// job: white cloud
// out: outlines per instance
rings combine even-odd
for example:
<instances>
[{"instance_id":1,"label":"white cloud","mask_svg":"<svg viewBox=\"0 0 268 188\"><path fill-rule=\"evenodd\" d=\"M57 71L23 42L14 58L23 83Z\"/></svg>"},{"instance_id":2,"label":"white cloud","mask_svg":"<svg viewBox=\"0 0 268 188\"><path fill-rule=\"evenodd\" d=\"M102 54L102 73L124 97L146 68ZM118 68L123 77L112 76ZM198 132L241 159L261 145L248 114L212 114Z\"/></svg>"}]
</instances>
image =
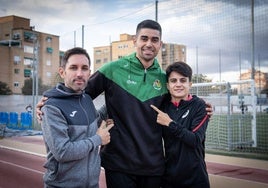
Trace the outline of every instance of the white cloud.
<instances>
[{"instance_id":1,"label":"white cloud","mask_svg":"<svg viewBox=\"0 0 268 188\"><path fill-rule=\"evenodd\" d=\"M227 72L239 72L239 52L241 55L241 65L243 70L250 68L251 64L245 62L250 62L251 49L250 20L250 9L248 1L240 1L236 4L236 0L227 1L207 0L159 0L158 7L158 20L162 26L163 30L163 38L164 42L184 44L187 46L187 59L189 64L195 69L196 61L196 47L198 47L198 52L199 72L205 74L212 75L218 72L219 68L219 50L221 51L222 71L222 76ZM104 1L94 0L83 0L79 1L65 0L52 1L52 0L43 1L29 0L0 0L0 16L15 15L31 19L31 24L38 31L54 34L60 36L60 46L63 51L74 46L74 42L77 46L82 46L82 24L85 28L84 45L93 57L92 49L96 46L109 45L110 41L114 41L118 40L121 33L135 34L136 25L143 19L155 19L155 0L108 0ZM255 63L258 70L258 56L261 63L261 70L268 72L268 57L267 53L268 47L268 18L267 14L268 8L268 3L264 1L255 0L255 35L256 61ZM76 34L76 38L74 40L74 34Z\"/></svg>"}]
</instances>

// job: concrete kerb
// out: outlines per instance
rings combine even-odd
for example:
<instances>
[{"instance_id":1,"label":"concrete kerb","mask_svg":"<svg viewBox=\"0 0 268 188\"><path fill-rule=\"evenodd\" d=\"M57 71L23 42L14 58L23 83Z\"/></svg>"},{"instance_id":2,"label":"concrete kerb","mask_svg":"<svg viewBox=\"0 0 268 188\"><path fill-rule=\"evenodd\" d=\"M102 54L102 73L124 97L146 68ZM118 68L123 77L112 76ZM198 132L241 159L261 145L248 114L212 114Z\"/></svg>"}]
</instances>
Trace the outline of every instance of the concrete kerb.
<instances>
[{"instance_id":1,"label":"concrete kerb","mask_svg":"<svg viewBox=\"0 0 268 188\"><path fill-rule=\"evenodd\" d=\"M43 140L42 133L41 131L29 130L18 130L5 128L4 134L3 135L0 140L0 147L3 148L9 149L36 155L44 157L46 156L45 146Z\"/></svg>"},{"instance_id":2,"label":"concrete kerb","mask_svg":"<svg viewBox=\"0 0 268 188\"><path fill-rule=\"evenodd\" d=\"M210 154L206 154L206 161L218 163L229 165L240 166L251 168L254 168L266 170L268 169L268 161L261 160L255 159L242 158L236 157L227 156L219 155Z\"/></svg>"}]
</instances>

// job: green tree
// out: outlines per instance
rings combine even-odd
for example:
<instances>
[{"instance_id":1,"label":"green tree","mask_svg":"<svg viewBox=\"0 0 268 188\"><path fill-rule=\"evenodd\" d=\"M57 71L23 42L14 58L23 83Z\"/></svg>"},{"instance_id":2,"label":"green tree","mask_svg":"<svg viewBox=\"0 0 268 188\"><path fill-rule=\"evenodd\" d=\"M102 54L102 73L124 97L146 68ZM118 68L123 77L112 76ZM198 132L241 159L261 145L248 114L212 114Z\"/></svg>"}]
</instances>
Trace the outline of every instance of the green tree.
<instances>
[{"instance_id":1,"label":"green tree","mask_svg":"<svg viewBox=\"0 0 268 188\"><path fill-rule=\"evenodd\" d=\"M55 83L61 82L65 82L64 81L63 77L62 79L59 73L56 73L54 80Z\"/></svg>"},{"instance_id":2,"label":"green tree","mask_svg":"<svg viewBox=\"0 0 268 188\"><path fill-rule=\"evenodd\" d=\"M262 89L261 94L266 94L268 97L268 80L266 80L266 83L263 90Z\"/></svg>"},{"instance_id":3,"label":"green tree","mask_svg":"<svg viewBox=\"0 0 268 188\"><path fill-rule=\"evenodd\" d=\"M7 83L0 81L0 95L11 95L12 93L11 89L8 87Z\"/></svg>"},{"instance_id":4,"label":"green tree","mask_svg":"<svg viewBox=\"0 0 268 188\"><path fill-rule=\"evenodd\" d=\"M32 95L32 78L28 79L27 78L24 82L24 86L22 88L22 94L27 95Z\"/></svg>"},{"instance_id":5,"label":"green tree","mask_svg":"<svg viewBox=\"0 0 268 188\"><path fill-rule=\"evenodd\" d=\"M196 75L198 74L194 74L192 77L192 82L195 83L205 83L212 82L212 79L209 79L206 75L200 74Z\"/></svg>"},{"instance_id":6,"label":"green tree","mask_svg":"<svg viewBox=\"0 0 268 188\"><path fill-rule=\"evenodd\" d=\"M24 81L24 85L22 89L22 94L27 95L32 95L32 78L31 78L29 79L28 79ZM51 88L51 86L45 85L42 84L42 81L39 77L38 82L38 95L42 95L45 90L46 92L46 90Z\"/></svg>"}]
</instances>

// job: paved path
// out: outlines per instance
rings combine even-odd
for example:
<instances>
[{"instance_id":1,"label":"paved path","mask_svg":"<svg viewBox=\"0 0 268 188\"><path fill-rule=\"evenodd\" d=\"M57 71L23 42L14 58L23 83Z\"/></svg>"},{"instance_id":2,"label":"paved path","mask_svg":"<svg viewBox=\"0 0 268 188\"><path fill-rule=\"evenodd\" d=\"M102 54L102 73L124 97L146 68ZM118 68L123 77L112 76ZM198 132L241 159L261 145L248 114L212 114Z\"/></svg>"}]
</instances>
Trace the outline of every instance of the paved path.
<instances>
[{"instance_id":1,"label":"paved path","mask_svg":"<svg viewBox=\"0 0 268 188\"><path fill-rule=\"evenodd\" d=\"M206 154L206 161L210 178L211 186L213 188L234 188L238 187L249 188L268 188L268 161L248 159L234 157L230 157L214 155ZM0 147L5 148L36 155L43 157L46 155L43 141L42 136L38 135L39 136L29 136L11 137L5 138L0 140ZM105 177L103 171L100 178L101 188L105 188Z\"/></svg>"}]
</instances>

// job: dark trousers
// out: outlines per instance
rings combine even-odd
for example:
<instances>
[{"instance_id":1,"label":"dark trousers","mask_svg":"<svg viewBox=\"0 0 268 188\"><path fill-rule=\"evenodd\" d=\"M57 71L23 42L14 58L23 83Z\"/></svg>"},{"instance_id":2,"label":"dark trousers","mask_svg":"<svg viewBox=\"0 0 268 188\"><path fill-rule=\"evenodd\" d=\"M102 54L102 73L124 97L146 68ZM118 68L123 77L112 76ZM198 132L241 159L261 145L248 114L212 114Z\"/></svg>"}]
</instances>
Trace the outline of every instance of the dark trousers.
<instances>
[{"instance_id":1,"label":"dark trousers","mask_svg":"<svg viewBox=\"0 0 268 188\"><path fill-rule=\"evenodd\" d=\"M210 188L210 186L209 182L206 181L194 184L195 185L182 185L177 183L173 184L166 181L162 181L162 185L161 188Z\"/></svg>"},{"instance_id":2,"label":"dark trousers","mask_svg":"<svg viewBox=\"0 0 268 188\"><path fill-rule=\"evenodd\" d=\"M105 169L105 173L106 179L107 188L160 188L161 178L161 176L146 176L129 174Z\"/></svg>"}]
</instances>

